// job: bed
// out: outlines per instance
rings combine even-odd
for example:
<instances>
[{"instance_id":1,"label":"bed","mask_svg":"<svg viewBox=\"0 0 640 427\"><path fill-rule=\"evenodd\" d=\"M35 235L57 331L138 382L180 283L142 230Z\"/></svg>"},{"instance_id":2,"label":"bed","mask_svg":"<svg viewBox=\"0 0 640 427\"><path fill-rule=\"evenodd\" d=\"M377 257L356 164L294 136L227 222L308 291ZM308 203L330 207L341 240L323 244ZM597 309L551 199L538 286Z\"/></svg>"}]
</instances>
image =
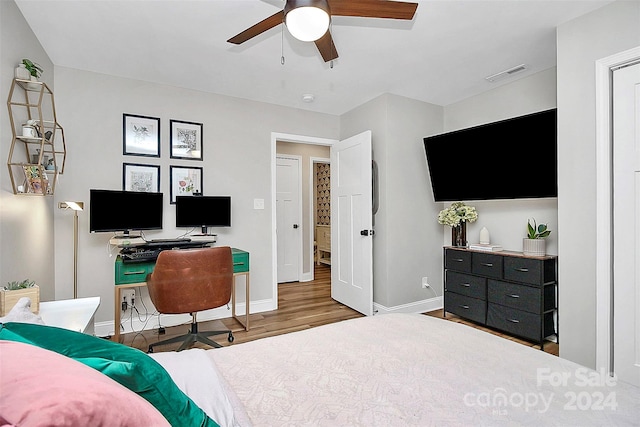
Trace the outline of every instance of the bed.
<instances>
[{"instance_id":1,"label":"bed","mask_svg":"<svg viewBox=\"0 0 640 427\"><path fill-rule=\"evenodd\" d=\"M139 351L142 363L153 360L168 373L173 384L220 426L500 426L504 425L615 426L638 425L640 418L640 389L544 352L459 324L423 315L401 314L387 314L348 320L307 330L211 350L196 349L147 355Z\"/></svg>"}]
</instances>

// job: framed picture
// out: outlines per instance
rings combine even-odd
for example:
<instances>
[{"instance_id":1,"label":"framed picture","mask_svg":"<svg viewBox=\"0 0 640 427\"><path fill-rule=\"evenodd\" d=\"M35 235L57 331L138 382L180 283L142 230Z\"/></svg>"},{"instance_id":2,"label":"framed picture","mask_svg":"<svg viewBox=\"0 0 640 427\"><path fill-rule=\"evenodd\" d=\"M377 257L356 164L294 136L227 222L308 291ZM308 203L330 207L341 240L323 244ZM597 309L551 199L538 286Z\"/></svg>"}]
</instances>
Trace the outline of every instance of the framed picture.
<instances>
[{"instance_id":1,"label":"framed picture","mask_svg":"<svg viewBox=\"0 0 640 427\"><path fill-rule=\"evenodd\" d=\"M188 196L196 194L202 194L203 168L199 167L170 166L170 203L174 205L176 196Z\"/></svg>"},{"instance_id":2,"label":"framed picture","mask_svg":"<svg viewBox=\"0 0 640 427\"><path fill-rule=\"evenodd\" d=\"M176 159L180 159L203 160L202 148L203 134L203 125L200 123L196 123L173 120L170 120L170 157Z\"/></svg>"},{"instance_id":3,"label":"framed picture","mask_svg":"<svg viewBox=\"0 0 640 427\"><path fill-rule=\"evenodd\" d=\"M123 191L150 192L160 192L160 166L156 165L148 165L128 163L123 163Z\"/></svg>"},{"instance_id":4,"label":"framed picture","mask_svg":"<svg viewBox=\"0 0 640 427\"><path fill-rule=\"evenodd\" d=\"M132 155L152 157L160 157L160 118L151 117L127 114L123 114L123 155Z\"/></svg>"}]
</instances>

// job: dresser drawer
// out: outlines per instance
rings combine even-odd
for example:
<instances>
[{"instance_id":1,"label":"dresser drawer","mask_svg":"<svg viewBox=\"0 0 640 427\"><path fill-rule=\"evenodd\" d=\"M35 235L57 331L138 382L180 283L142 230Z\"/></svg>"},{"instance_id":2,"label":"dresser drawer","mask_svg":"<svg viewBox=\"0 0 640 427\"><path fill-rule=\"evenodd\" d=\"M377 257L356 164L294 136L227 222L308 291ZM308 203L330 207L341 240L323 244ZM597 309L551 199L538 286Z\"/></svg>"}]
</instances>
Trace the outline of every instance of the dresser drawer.
<instances>
[{"instance_id":1,"label":"dresser drawer","mask_svg":"<svg viewBox=\"0 0 640 427\"><path fill-rule=\"evenodd\" d=\"M248 272L249 270L249 253L238 249L232 248L233 266L233 273Z\"/></svg>"},{"instance_id":2,"label":"dresser drawer","mask_svg":"<svg viewBox=\"0 0 640 427\"><path fill-rule=\"evenodd\" d=\"M493 280L488 280L488 302L493 303L537 314L541 314L541 289L539 288L516 284Z\"/></svg>"},{"instance_id":3,"label":"dresser drawer","mask_svg":"<svg viewBox=\"0 0 640 427\"><path fill-rule=\"evenodd\" d=\"M446 286L446 291L451 292L484 300L486 300L486 279L484 278L460 273L453 271L447 270L445 274Z\"/></svg>"},{"instance_id":4,"label":"dresser drawer","mask_svg":"<svg viewBox=\"0 0 640 427\"><path fill-rule=\"evenodd\" d=\"M507 307L495 304L488 304L487 315L487 325L519 336L533 340L539 340L541 331L541 317L538 315Z\"/></svg>"},{"instance_id":5,"label":"dresser drawer","mask_svg":"<svg viewBox=\"0 0 640 427\"><path fill-rule=\"evenodd\" d=\"M470 273L471 271L471 253L463 251L450 249L445 249L445 269L450 269L458 271Z\"/></svg>"},{"instance_id":6,"label":"dresser drawer","mask_svg":"<svg viewBox=\"0 0 640 427\"><path fill-rule=\"evenodd\" d=\"M115 264L115 285L137 283L146 281L147 274L152 273L156 262L134 263L124 263L120 260L117 260Z\"/></svg>"},{"instance_id":7,"label":"dresser drawer","mask_svg":"<svg viewBox=\"0 0 640 427\"><path fill-rule=\"evenodd\" d=\"M480 323L485 323L486 319L486 303L485 301L451 292L445 292L445 296L444 311L452 313L473 321Z\"/></svg>"},{"instance_id":8,"label":"dresser drawer","mask_svg":"<svg viewBox=\"0 0 640 427\"><path fill-rule=\"evenodd\" d=\"M514 257L505 257L504 264L504 279L509 280L532 284L539 285L543 284L543 275L542 273L544 264L542 260Z\"/></svg>"},{"instance_id":9,"label":"dresser drawer","mask_svg":"<svg viewBox=\"0 0 640 427\"><path fill-rule=\"evenodd\" d=\"M478 253L472 253L472 273L481 275L492 278L501 279L503 274L503 257L498 255Z\"/></svg>"}]
</instances>

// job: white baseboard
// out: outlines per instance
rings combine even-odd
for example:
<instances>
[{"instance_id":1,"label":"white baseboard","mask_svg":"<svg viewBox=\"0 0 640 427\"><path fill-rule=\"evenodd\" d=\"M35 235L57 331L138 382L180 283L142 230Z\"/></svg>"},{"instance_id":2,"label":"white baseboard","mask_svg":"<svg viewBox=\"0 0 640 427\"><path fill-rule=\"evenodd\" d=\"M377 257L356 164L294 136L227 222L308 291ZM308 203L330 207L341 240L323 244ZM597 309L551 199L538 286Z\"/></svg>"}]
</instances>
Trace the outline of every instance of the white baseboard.
<instances>
[{"instance_id":1,"label":"white baseboard","mask_svg":"<svg viewBox=\"0 0 640 427\"><path fill-rule=\"evenodd\" d=\"M164 327L174 326L191 322L191 316L187 314L176 315L154 314L150 313L145 316L134 315L133 317L122 318L121 322L124 329L119 330L121 334L156 329L161 325ZM229 318L231 317L231 309L224 306L219 308L208 310L198 313L197 319L199 322ZM95 327L95 335L101 337L114 336L114 320L96 322ZM274 310L275 306L272 299L259 301L252 301L250 305L250 313L253 314ZM238 303L236 306L236 313L240 318L245 312L245 303Z\"/></svg>"},{"instance_id":2,"label":"white baseboard","mask_svg":"<svg viewBox=\"0 0 640 427\"><path fill-rule=\"evenodd\" d=\"M374 314L403 313L423 313L432 311L443 308L443 296L439 296L433 298L402 305L391 307L387 307L374 302Z\"/></svg>"}]
</instances>

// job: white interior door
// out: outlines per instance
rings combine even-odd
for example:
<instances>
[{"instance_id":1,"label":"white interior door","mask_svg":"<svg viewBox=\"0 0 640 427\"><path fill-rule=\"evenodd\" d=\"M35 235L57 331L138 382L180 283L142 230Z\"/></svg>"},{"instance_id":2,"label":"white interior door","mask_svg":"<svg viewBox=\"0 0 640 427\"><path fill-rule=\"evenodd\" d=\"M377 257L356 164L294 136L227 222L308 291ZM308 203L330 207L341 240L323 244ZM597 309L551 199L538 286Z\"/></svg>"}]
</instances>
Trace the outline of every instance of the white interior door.
<instances>
[{"instance_id":1,"label":"white interior door","mask_svg":"<svg viewBox=\"0 0 640 427\"><path fill-rule=\"evenodd\" d=\"M277 156L276 161L276 228L277 250L277 279L278 283L298 281L299 277L302 245L301 210L301 159L294 156L281 157Z\"/></svg>"},{"instance_id":2,"label":"white interior door","mask_svg":"<svg viewBox=\"0 0 640 427\"><path fill-rule=\"evenodd\" d=\"M371 130L341 141L331 146L331 264L331 292L332 298L366 315L373 314L373 284L372 251L373 232L372 224Z\"/></svg>"},{"instance_id":3,"label":"white interior door","mask_svg":"<svg viewBox=\"0 0 640 427\"><path fill-rule=\"evenodd\" d=\"M613 193L614 197L613 220L613 258L614 262L613 287L613 369L619 379L640 387L640 63L614 71L613 76Z\"/></svg>"}]
</instances>

